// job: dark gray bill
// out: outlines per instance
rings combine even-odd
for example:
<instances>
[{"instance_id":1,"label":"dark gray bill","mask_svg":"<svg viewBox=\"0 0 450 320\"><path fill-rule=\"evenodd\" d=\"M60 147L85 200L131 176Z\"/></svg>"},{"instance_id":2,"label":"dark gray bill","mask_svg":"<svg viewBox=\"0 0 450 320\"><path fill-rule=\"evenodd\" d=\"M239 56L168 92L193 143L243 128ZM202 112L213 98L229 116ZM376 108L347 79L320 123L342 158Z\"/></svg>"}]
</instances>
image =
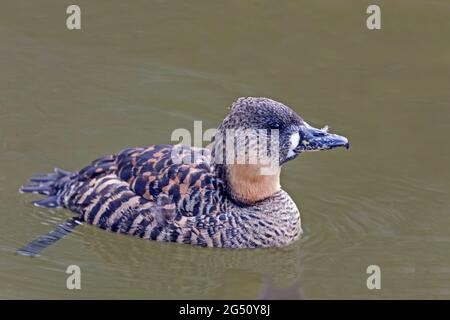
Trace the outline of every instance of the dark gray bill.
<instances>
[{"instance_id":1,"label":"dark gray bill","mask_svg":"<svg viewBox=\"0 0 450 320\"><path fill-rule=\"evenodd\" d=\"M299 153L301 152L310 151L328 150L340 147L345 147L347 150L350 147L348 139L346 137L335 134L329 133L327 127L321 129L315 128L304 122L299 131L300 140L298 145L295 151Z\"/></svg>"}]
</instances>

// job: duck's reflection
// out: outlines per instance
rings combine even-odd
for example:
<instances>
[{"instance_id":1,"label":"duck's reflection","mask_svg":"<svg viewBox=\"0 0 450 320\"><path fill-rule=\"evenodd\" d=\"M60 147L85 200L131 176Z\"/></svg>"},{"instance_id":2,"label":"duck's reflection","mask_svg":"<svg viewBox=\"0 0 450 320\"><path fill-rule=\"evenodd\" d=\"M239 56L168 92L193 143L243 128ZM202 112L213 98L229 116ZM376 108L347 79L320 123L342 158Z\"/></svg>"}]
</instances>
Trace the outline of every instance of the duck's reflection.
<instances>
[{"instance_id":1,"label":"duck's reflection","mask_svg":"<svg viewBox=\"0 0 450 320\"><path fill-rule=\"evenodd\" d=\"M290 285L280 287L274 284L272 278L266 277L263 282L263 287L258 296L257 299L266 300L300 300L304 298L302 293L301 286L300 277L297 277Z\"/></svg>"},{"instance_id":2,"label":"duck's reflection","mask_svg":"<svg viewBox=\"0 0 450 320\"><path fill-rule=\"evenodd\" d=\"M239 250L200 248L183 245L139 240L112 234L105 235L104 231L86 228L86 243L90 251L98 256L110 271L111 281L117 281L121 286L116 285L115 289L121 291L126 298L127 293L134 290L148 292L147 298L164 298L193 299L197 298L220 299L301 299L300 293L301 259L299 243L284 248Z\"/></svg>"}]
</instances>

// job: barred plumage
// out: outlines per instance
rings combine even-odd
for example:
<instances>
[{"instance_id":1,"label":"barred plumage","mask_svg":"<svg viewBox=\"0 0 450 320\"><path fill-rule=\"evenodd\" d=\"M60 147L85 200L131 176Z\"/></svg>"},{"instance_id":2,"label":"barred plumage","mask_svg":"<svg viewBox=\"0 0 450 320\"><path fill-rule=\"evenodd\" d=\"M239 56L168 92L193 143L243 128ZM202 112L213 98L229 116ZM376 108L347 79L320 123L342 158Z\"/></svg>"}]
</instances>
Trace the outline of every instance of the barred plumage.
<instances>
[{"instance_id":1,"label":"barred plumage","mask_svg":"<svg viewBox=\"0 0 450 320\"><path fill-rule=\"evenodd\" d=\"M77 219L107 230L147 239L212 247L243 248L273 247L286 245L298 239L302 233L299 212L294 202L279 186L279 171L275 176L263 179L253 175L253 166L230 165L214 163L208 149L194 148L175 149L172 145L154 145L143 148L131 148L96 160L78 172L72 173L58 169L54 173L36 175L31 178L32 183L21 188L22 192L44 193L47 197L34 203L46 207L65 207L79 214ZM275 125L283 130L280 136L280 163L286 162L302 151L302 142L314 139L301 132L314 129L308 125L289 108L275 101L264 98L240 98L233 106L231 113L219 127L219 131L229 128L257 128ZM328 145L322 149L332 149L330 134L321 131L321 139L326 136ZM335 146L347 146L348 142L341 144L344 140ZM292 146L292 141L299 145Z\"/></svg>"}]
</instances>

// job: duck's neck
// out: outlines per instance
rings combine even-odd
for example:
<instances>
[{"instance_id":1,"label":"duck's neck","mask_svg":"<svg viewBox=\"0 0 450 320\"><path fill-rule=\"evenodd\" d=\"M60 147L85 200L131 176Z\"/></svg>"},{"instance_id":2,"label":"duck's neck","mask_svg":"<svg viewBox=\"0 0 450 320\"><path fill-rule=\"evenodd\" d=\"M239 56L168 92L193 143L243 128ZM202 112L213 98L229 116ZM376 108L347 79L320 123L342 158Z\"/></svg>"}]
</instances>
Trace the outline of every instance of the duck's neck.
<instances>
[{"instance_id":1,"label":"duck's neck","mask_svg":"<svg viewBox=\"0 0 450 320\"><path fill-rule=\"evenodd\" d=\"M229 194L234 200L243 204L250 205L270 197L281 189L280 182L280 167L273 174L269 175L261 174L261 166L253 164L234 164L226 166L226 174L225 179L227 180L228 190Z\"/></svg>"}]
</instances>

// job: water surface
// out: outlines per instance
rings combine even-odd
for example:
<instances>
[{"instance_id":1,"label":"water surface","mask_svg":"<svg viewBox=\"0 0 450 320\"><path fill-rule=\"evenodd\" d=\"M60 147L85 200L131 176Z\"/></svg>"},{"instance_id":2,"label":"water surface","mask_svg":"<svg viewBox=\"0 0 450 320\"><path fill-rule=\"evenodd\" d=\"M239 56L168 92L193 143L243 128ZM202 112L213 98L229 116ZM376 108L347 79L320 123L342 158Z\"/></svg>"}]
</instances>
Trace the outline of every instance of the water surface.
<instances>
[{"instance_id":1,"label":"water surface","mask_svg":"<svg viewBox=\"0 0 450 320\"><path fill-rule=\"evenodd\" d=\"M450 299L450 187L448 134L450 127L450 3L446 1L370 1L382 7L382 30L370 32L365 26L367 1L194 1L76 1L82 10L82 31L68 31L65 27L65 9L69 3L52 0L29 1L3 0L0 7L0 298L258 298L268 278L277 286L283 288L295 283L304 298L443 298ZM35 258L17 256L14 250L72 216L69 211L38 209L29 203L37 197L20 195L17 190L33 172L46 172L56 167L75 171L98 157L127 147L169 142L173 128L192 129L194 120L202 120L204 128L216 128L227 113L227 107L239 96L267 96L289 105L314 126L326 125L351 139L352 149L308 154L285 166L281 183L301 209L305 237L287 248L263 250L218 250L151 242L113 234L85 225ZM82 269L82 290L66 290L66 268L73 263ZM381 266L382 290L366 289L366 267L373 264Z\"/></svg>"}]
</instances>

